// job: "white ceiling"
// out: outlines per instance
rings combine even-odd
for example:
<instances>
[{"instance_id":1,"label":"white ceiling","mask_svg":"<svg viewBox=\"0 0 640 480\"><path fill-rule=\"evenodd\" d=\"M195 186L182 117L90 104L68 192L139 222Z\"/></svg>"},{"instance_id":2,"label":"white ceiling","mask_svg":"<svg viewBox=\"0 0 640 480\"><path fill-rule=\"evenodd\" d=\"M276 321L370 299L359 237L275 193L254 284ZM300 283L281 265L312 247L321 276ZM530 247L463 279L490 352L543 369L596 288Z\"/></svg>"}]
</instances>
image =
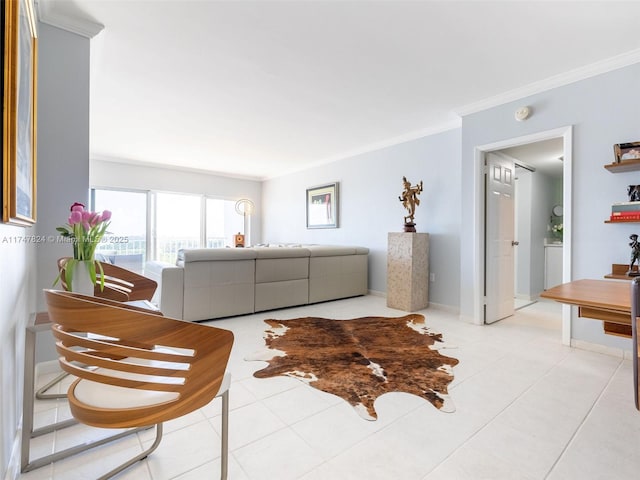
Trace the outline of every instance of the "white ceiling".
<instances>
[{"instance_id":1,"label":"white ceiling","mask_svg":"<svg viewBox=\"0 0 640 480\"><path fill-rule=\"evenodd\" d=\"M563 163L564 143L563 138L556 138L537 142L508 148L499 151L517 160L522 165L533 168L537 172L543 173L554 178L561 178L563 175Z\"/></svg>"},{"instance_id":2,"label":"white ceiling","mask_svg":"<svg viewBox=\"0 0 640 480\"><path fill-rule=\"evenodd\" d=\"M459 115L640 60L640 2L414 1L334 1L37 0L42 21L61 26L89 21L105 26L92 40L91 158L172 165L262 180L460 125Z\"/></svg>"}]
</instances>

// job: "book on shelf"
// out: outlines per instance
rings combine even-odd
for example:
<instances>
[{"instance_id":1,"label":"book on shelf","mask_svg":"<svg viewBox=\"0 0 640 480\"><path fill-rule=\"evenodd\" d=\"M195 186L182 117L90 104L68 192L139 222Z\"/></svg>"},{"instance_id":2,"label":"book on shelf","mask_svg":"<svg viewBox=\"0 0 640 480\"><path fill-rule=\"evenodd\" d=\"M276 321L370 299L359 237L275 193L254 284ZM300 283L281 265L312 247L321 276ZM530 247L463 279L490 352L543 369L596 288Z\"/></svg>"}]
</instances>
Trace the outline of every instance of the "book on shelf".
<instances>
[{"instance_id":1,"label":"book on shelf","mask_svg":"<svg viewBox=\"0 0 640 480\"><path fill-rule=\"evenodd\" d=\"M611 205L639 205L640 207L640 201L628 201L626 202L616 202Z\"/></svg>"},{"instance_id":2,"label":"book on shelf","mask_svg":"<svg viewBox=\"0 0 640 480\"><path fill-rule=\"evenodd\" d=\"M611 213L611 216L640 216L640 210L635 210L637 211L615 211Z\"/></svg>"},{"instance_id":3,"label":"book on shelf","mask_svg":"<svg viewBox=\"0 0 640 480\"><path fill-rule=\"evenodd\" d=\"M624 214L612 214L610 217L610 221L626 221L635 220L640 221L640 212L636 213L632 213L624 212Z\"/></svg>"},{"instance_id":4,"label":"book on shelf","mask_svg":"<svg viewBox=\"0 0 640 480\"><path fill-rule=\"evenodd\" d=\"M634 212L640 212L640 202L627 202L629 203L621 204L613 204L611 208L613 213L614 212L625 212L629 211Z\"/></svg>"}]
</instances>

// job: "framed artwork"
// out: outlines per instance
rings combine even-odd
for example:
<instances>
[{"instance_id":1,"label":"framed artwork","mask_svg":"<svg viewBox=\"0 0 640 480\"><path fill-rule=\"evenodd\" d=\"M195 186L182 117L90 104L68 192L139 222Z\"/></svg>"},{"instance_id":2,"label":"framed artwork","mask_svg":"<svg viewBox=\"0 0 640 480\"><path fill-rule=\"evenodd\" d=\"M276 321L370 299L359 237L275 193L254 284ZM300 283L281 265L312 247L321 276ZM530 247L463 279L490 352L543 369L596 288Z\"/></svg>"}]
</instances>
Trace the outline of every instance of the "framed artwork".
<instances>
[{"instance_id":1,"label":"framed artwork","mask_svg":"<svg viewBox=\"0 0 640 480\"><path fill-rule=\"evenodd\" d=\"M35 14L33 0L3 0L2 5L2 44L4 72L2 80L3 106L2 129L3 133L2 206L2 222L28 226L36 222L36 147L37 75L37 40Z\"/></svg>"},{"instance_id":2,"label":"framed artwork","mask_svg":"<svg viewBox=\"0 0 640 480\"><path fill-rule=\"evenodd\" d=\"M338 228L338 182L310 188L306 190L306 212L307 228Z\"/></svg>"},{"instance_id":3,"label":"framed artwork","mask_svg":"<svg viewBox=\"0 0 640 480\"><path fill-rule=\"evenodd\" d=\"M640 142L631 142L627 143L615 144L614 147L615 162L620 163L629 160L640 160Z\"/></svg>"}]
</instances>

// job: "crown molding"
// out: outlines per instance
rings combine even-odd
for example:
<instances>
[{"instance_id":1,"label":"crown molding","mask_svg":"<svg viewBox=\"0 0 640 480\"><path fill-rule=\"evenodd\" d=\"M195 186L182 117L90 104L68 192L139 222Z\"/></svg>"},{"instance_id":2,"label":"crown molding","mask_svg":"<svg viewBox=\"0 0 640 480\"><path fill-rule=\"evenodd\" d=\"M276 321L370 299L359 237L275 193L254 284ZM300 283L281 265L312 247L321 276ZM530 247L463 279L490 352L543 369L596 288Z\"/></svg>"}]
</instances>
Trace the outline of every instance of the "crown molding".
<instances>
[{"instance_id":1,"label":"crown molding","mask_svg":"<svg viewBox=\"0 0 640 480\"><path fill-rule=\"evenodd\" d=\"M266 179L265 177L230 173L223 172L201 168L177 165L148 161L137 160L126 158L116 158L92 154L90 160L90 164L95 162L125 165L147 168L160 169L200 175L208 175L218 177L260 182Z\"/></svg>"},{"instance_id":2,"label":"crown molding","mask_svg":"<svg viewBox=\"0 0 640 480\"><path fill-rule=\"evenodd\" d=\"M36 0L38 20L42 23L50 25L90 39L94 37L104 29L104 25L85 19L75 16L73 17L56 13L52 7L52 2L49 0Z\"/></svg>"},{"instance_id":3,"label":"crown molding","mask_svg":"<svg viewBox=\"0 0 640 480\"><path fill-rule=\"evenodd\" d=\"M457 115L464 116L514 101L536 94L586 79L640 62L640 49L636 49L599 62L594 63L568 71L522 87L510 90L489 98L460 107L454 110Z\"/></svg>"}]
</instances>

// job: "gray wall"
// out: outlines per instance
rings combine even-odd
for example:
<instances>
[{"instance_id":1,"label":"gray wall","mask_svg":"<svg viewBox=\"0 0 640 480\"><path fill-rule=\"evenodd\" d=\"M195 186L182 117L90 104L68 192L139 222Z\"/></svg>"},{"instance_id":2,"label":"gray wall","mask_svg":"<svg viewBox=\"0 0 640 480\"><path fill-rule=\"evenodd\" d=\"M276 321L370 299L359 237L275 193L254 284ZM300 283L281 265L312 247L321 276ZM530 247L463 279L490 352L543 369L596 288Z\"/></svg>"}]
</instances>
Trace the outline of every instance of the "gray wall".
<instances>
[{"instance_id":1,"label":"gray wall","mask_svg":"<svg viewBox=\"0 0 640 480\"><path fill-rule=\"evenodd\" d=\"M75 201L88 205L89 191L89 67L90 45L88 39L45 24L40 25L38 132L38 234L57 236L56 227L64 225L68 219L70 207ZM39 311L46 310L42 289L51 287L58 273L57 258L73 255L70 244L48 242L37 246L37 306Z\"/></svg>"},{"instance_id":2,"label":"gray wall","mask_svg":"<svg viewBox=\"0 0 640 480\"><path fill-rule=\"evenodd\" d=\"M637 89L640 84L640 63L467 116L462 120L462 168L466 173L474 170L474 147L566 126L573 125L573 266L572 279L601 278L610 271L612 263L626 263L628 255L628 235L640 231L637 224L612 225L603 223L610 214L610 203L626 200L626 185L637 183L638 172L611 174L602 167L613 160L612 144L639 140L637 113L640 109L640 96ZM630 349L630 340L603 335L601 322L574 318L572 324L572 338L622 349ZM462 248L460 277L462 281L460 303L461 315L469 317L473 316L473 305L471 269L474 259L471 251ZM474 195L463 197L461 215L462 225L474 225ZM534 115L525 122L514 122L513 113L521 105L533 106ZM463 175L461 183L461 191L475 192L474 175Z\"/></svg>"},{"instance_id":3,"label":"gray wall","mask_svg":"<svg viewBox=\"0 0 640 480\"><path fill-rule=\"evenodd\" d=\"M370 248L369 271L369 288L376 292L386 292L386 267L387 233L402 231L405 211L398 198L403 189L402 180L403 175L414 184L422 180L425 185L415 217L417 231L430 233L430 269L437 279L430 284L430 302L457 308L459 297L460 222L460 129L455 129L438 134L360 155L293 174L265 181L263 187L263 242L268 243L281 243L286 242L361 245ZM337 181L340 185L339 229L306 229L305 202L307 188Z\"/></svg>"}]
</instances>

